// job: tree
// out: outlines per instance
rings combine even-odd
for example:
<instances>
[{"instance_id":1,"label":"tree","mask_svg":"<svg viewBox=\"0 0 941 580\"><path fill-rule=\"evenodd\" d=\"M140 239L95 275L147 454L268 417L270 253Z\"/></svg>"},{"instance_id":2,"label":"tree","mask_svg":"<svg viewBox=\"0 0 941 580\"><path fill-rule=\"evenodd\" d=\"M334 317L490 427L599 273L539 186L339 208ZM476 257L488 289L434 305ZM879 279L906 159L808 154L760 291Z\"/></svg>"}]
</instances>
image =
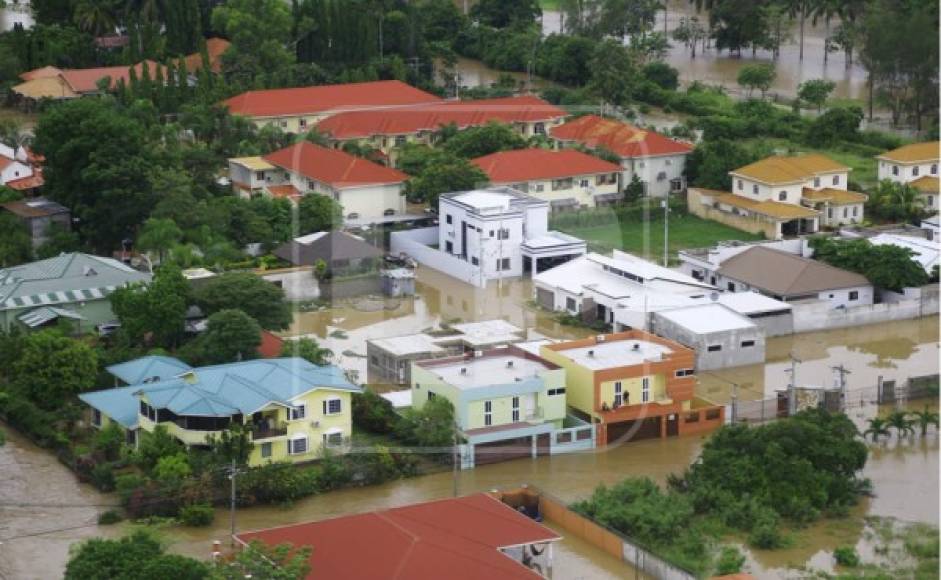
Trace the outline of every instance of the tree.
<instances>
[{"instance_id":1,"label":"tree","mask_svg":"<svg viewBox=\"0 0 941 580\"><path fill-rule=\"evenodd\" d=\"M78 0L75 5L74 12L74 20L80 29L95 36L99 36L115 31L117 24L117 0Z\"/></svg>"},{"instance_id":2,"label":"tree","mask_svg":"<svg viewBox=\"0 0 941 580\"><path fill-rule=\"evenodd\" d=\"M696 59L696 48L698 43L702 42L704 46L709 35L696 16L688 17L683 16L680 21L679 25L672 31L672 38L681 42L690 49L692 59Z\"/></svg>"},{"instance_id":3,"label":"tree","mask_svg":"<svg viewBox=\"0 0 941 580\"><path fill-rule=\"evenodd\" d=\"M147 343L166 348L171 348L179 343L184 330L185 318L189 300L189 286L178 267L171 264L164 264L157 270L153 279L149 285L141 284L122 287L115 290L109 297L114 312L121 324L121 333L137 344Z\"/></svg>"},{"instance_id":4,"label":"tree","mask_svg":"<svg viewBox=\"0 0 941 580\"><path fill-rule=\"evenodd\" d=\"M739 85L747 89L747 95L750 99L755 89L759 90L763 99L772 85L776 77L776 71L774 65L770 64L745 65L738 71L737 81Z\"/></svg>"},{"instance_id":5,"label":"tree","mask_svg":"<svg viewBox=\"0 0 941 580\"><path fill-rule=\"evenodd\" d=\"M302 197L297 206L299 234L304 234L323 231L332 231L342 224L342 207L329 196L314 194L309 194Z\"/></svg>"},{"instance_id":6,"label":"tree","mask_svg":"<svg viewBox=\"0 0 941 580\"><path fill-rule=\"evenodd\" d=\"M798 87L798 91L797 96L800 101L816 108L818 112L821 111L829 96L835 88L835 83L824 79L814 79L801 83Z\"/></svg>"},{"instance_id":7,"label":"tree","mask_svg":"<svg viewBox=\"0 0 941 580\"><path fill-rule=\"evenodd\" d=\"M840 0L816 0L810 5L811 9L810 14L812 23L816 25L819 19L823 19L825 24L824 45L824 56L823 61L825 67L828 60L828 56L830 51L831 35L831 22L833 17L838 15Z\"/></svg>"},{"instance_id":8,"label":"tree","mask_svg":"<svg viewBox=\"0 0 941 580\"><path fill-rule=\"evenodd\" d=\"M79 251L81 247L81 244L77 234L69 228L61 224L55 223L51 223L46 230L46 241L36 249L36 255L37 259L44 259L54 257L64 253L69 253Z\"/></svg>"},{"instance_id":9,"label":"tree","mask_svg":"<svg viewBox=\"0 0 941 580\"><path fill-rule=\"evenodd\" d=\"M598 44L595 50L590 64L591 79L588 84L589 90L602 99L602 104L609 103L618 106L629 102L633 84L632 80L636 74L636 66L630 53L624 46L613 40L607 39Z\"/></svg>"},{"instance_id":10,"label":"tree","mask_svg":"<svg viewBox=\"0 0 941 580\"><path fill-rule=\"evenodd\" d=\"M890 434L888 423L883 419L879 417L877 417L868 420L868 428L863 433L864 436L869 435L875 443L880 437L884 436L888 437Z\"/></svg>"},{"instance_id":11,"label":"tree","mask_svg":"<svg viewBox=\"0 0 941 580\"><path fill-rule=\"evenodd\" d=\"M805 140L810 144L817 147L824 147L833 145L842 141L854 142L858 137L858 130L864 116L862 110L855 106L832 108L813 120L808 127Z\"/></svg>"},{"instance_id":12,"label":"tree","mask_svg":"<svg viewBox=\"0 0 941 580\"><path fill-rule=\"evenodd\" d=\"M728 191L732 191L732 182L728 172L758 160L763 157L763 152L750 150L739 143L728 139L717 139L704 142L694 149L687 163L687 177L691 186Z\"/></svg>"},{"instance_id":13,"label":"tree","mask_svg":"<svg viewBox=\"0 0 941 580\"><path fill-rule=\"evenodd\" d=\"M143 250L154 250L158 252L159 261L162 263L166 257L166 253L182 239L183 233L172 219L149 218L144 224L138 237L137 246Z\"/></svg>"},{"instance_id":14,"label":"tree","mask_svg":"<svg viewBox=\"0 0 941 580\"><path fill-rule=\"evenodd\" d=\"M93 538L81 544L72 554L66 567L65 580L157 580L170 577L180 580L203 580L209 576L209 567L197 560L180 556L165 554L162 545L147 532L139 531L118 540Z\"/></svg>"},{"instance_id":15,"label":"tree","mask_svg":"<svg viewBox=\"0 0 941 580\"><path fill-rule=\"evenodd\" d=\"M141 430L137 448L132 456L136 465L142 468L145 472L150 473L154 470L161 458L176 455L185 451L184 447L174 436L170 435L165 425L157 424L152 431Z\"/></svg>"},{"instance_id":16,"label":"tree","mask_svg":"<svg viewBox=\"0 0 941 580\"><path fill-rule=\"evenodd\" d=\"M421 409L410 408L405 411L401 420L395 426L397 437L410 444L422 447L440 448L453 446L455 430L453 405L444 397L435 397L425 402ZM442 455L440 459L450 461L450 457Z\"/></svg>"},{"instance_id":17,"label":"tree","mask_svg":"<svg viewBox=\"0 0 941 580\"><path fill-rule=\"evenodd\" d=\"M213 456L220 465L228 465L234 460L239 467L246 465L253 449L254 445L249 435L249 431L244 425L233 423L228 429L221 431L218 435L210 434L206 439Z\"/></svg>"},{"instance_id":18,"label":"tree","mask_svg":"<svg viewBox=\"0 0 941 580\"><path fill-rule=\"evenodd\" d=\"M215 364L236 362L240 360L256 358L258 348L261 343L261 328L255 320L243 311L236 309L227 309L216 312L209 317L206 331L199 338L195 347L197 355L204 364Z\"/></svg>"},{"instance_id":19,"label":"tree","mask_svg":"<svg viewBox=\"0 0 941 580\"><path fill-rule=\"evenodd\" d=\"M427 203L436 209L438 196L442 193L474 189L488 182L488 177L479 167L442 149L434 149L424 146L412 146L404 147L399 158L399 169L412 176L406 183L406 193L410 199Z\"/></svg>"},{"instance_id":20,"label":"tree","mask_svg":"<svg viewBox=\"0 0 941 580\"><path fill-rule=\"evenodd\" d=\"M871 216L875 218L890 222L901 222L918 223L927 213L925 206L924 199L919 191L911 185L892 181L887 179L881 181L871 195L867 206Z\"/></svg>"},{"instance_id":21,"label":"tree","mask_svg":"<svg viewBox=\"0 0 941 580\"><path fill-rule=\"evenodd\" d=\"M45 330L25 336L19 359L13 365L13 382L32 402L42 409L51 410L59 409L69 401L71 397L94 386L97 375L97 356L94 350L84 342L68 338L53 330Z\"/></svg>"},{"instance_id":22,"label":"tree","mask_svg":"<svg viewBox=\"0 0 941 580\"><path fill-rule=\"evenodd\" d=\"M937 430L939 426L939 417L938 413L931 411L927 405L922 411L915 411L910 414L914 417L914 422L919 425L921 435L923 436L927 434L929 426L933 424Z\"/></svg>"},{"instance_id":23,"label":"tree","mask_svg":"<svg viewBox=\"0 0 941 580\"><path fill-rule=\"evenodd\" d=\"M928 282L928 276L920 264L913 259L913 252L909 249L890 244L874 245L866 239L853 239L847 240L819 237L811 238L810 246L814 251L814 259L824 262L833 266L858 273L866 277L874 286L897 292L901 292L904 288L922 286Z\"/></svg>"},{"instance_id":24,"label":"tree","mask_svg":"<svg viewBox=\"0 0 941 580\"><path fill-rule=\"evenodd\" d=\"M912 422L904 411L896 410L889 414L886 420L888 427L895 429L898 437L913 435L914 431L912 426Z\"/></svg>"},{"instance_id":25,"label":"tree","mask_svg":"<svg viewBox=\"0 0 941 580\"><path fill-rule=\"evenodd\" d=\"M196 304L208 315L227 309L240 309L253 318L263 329L276 330L287 328L293 318L282 289L250 273L226 273L207 280L194 290L193 297Z\"/></svg>"},{"instance_id":26,"label":"tree","mask_svg":"<svg viewBox=\"0 0 941 580\"><path fill-rule=\"evenodd\" d=\"M189 464L187 456L184 452L163 456L158 459L152 474L158 483L166 490L178 490L186 478L192 474L192 470Z\"/></svg>"},{"instance_id":27,"label":"tree","mask_svg":"<svg viewBox=\"0 0 941 580\"><path fill-rule=\"evenodd\" d=\"M311 547L295 547L289 544L282 544L272 548L254 540L237 552L234 561L219 560L212 572L211 580L242 580L246 578L255 578L263 580L301 580L308 577L311 572L309 562Z\"/></svg>"},{"instance_id":28,"label":"tree","mask_svg":"<svg viewBox=\"0 0 941 580\"><path fill-rule=\"evenodd\" d=\"M709 15L712 34L715 39L715 44L718 49L726 49L740 56L744 48L751 47L753 51L768 37L767 22L764 11L764 3L753 0L713 0Z\"/></svg>"},{"instance_id":29,"label":"tree","mask_svg":"<svg viewBox=\"0 0 941 580\"><path fill-rule=\"evenodd\" d=\"M508 124L492 121L485 125L472 127L457 132L443 140L444 149L455 156L467 159L471 159L501 151L524 149L527 145L526 140Z\"/></svg>"},{"instance_id":30,"label":"tree","mask_svg":"<svg viewBox=\"0 0 941 580\"><path fill-rule=\"evenodd\" d=\"M29 261L32 254L32 241L30 235L19 220L14 215L4 211L0 215L0 267L5 268Z\"/></svg>"},{"instance_id":31,"label":"tree","mask_svg":"<svg viewBox=\"0 0 941 580\"><path fill-rule=\"evenodd\" d=\"M811 6L811 0L781 0L786 8L789 16L792 18L797 18L799 22L799 61L803 61L804 53L805 25Z\"/></svg>"},{"instance_id":32,"label":"tree","mask_svg":"<svg viewBox=\"0 0 941 580\"><path fill-rule=\"evenodd\" d=\"M283 343L280 356L285 357L298 357L320 366L328 365L334 353L329 349L321 347L314 339L305 337L300 339L287 341Z\"/></svg>"},{"instance_id":33,"label":"tree","mask_svg":"<svg viewBox=\"0 0 941 580\"><path fill-rule=\"evenodd\" d=\"M661 88L670 91L675 91L679 85L679 71L666 63L662 62L655 62L647 64L643 67L642 71L644 78L654 83Z\"/></svg>"},{"instance_id":34,"label":"tree","mask_svg":"<svg viewBox=\"0 0 941 580\"><path fill-rule=\"evenodd\" d=\"M286 47L291 40L292 16L288 3L281 0L230 0L224 4L214 7L212 14L212 27L230 40L233 46L223 55L223 70L227 74L250 83L259 76L286 69L295 62L295 54Z\"/></svg>"},{"instance_id":35,"label":"tree","mask_svg":"<svg viewBox=\"0 0 941 580\"><path fill-rule=\"evenodd\" d=\"M542 13L538 0L479 0L471 10L471 16L477 19L480 23L497 28L504 28L516 25L525 27L532 24Z\"/></svg>"}]
</instances>

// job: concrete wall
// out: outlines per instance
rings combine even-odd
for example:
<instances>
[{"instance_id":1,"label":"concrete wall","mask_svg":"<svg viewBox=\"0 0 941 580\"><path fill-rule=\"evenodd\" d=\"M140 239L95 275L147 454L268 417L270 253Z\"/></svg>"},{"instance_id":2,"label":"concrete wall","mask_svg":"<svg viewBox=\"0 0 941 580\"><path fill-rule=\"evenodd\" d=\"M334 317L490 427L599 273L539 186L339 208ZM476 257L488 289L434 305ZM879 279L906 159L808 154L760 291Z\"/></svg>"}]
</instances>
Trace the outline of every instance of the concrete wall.
<instances>
[{"instance_id":1,"label":"concrete wall","mask_svg":"<svg viewBox=\"0 0 941 580\"><path fill-rule=\"evenodd\" d=\"M486 280L482 274L481 270L470 263L449 255L429 245L438 243L438 227L430 227L394 232L390 236L390 253L396 255L404 253L423 265L435 269L469 284L483 288L486 287Z\"/></svg>"},{"instance_id":2,"label":"concrete wall","mask_svg":"<svg viewBox=\"0 0 941 580\"><path fill-rule=\"evenodd\" d=\"M793 304L794 333L840 328L900 320L912 319L938 313L939 304L937 291L928 290L919 298L906 299L891 303L885 303L842 309L834 309L828 302L820 301Z\"/></svg>"},{"instance_id":3,"label":"concrete wall","mask_svg":"<svg viewBox=\"0 0 941 580\"><path fill-rule=\"evenodd\" d=\"M766 337L772 337L793 334L794 330L793 312L786 313L767 316L748 317L753 323L762 328Z\"/></svg>"},{"instance_id":4,"label":"concrete wall","mask_svg":"<svg viewBox=\"0 0 941 580\"><path fill-rule=\"evenodd\" d=\"M724 212L704 203L701 192L691 187L688 191L687 201L688 211L693 214L704 219L708 219L754 234L762 234L769 239L777 239L777 223L766 221L759 216L752 214L746 217Z\"/></svg>"},{"instance_id":5,"label":"concrete wall","mask_svg":"<svg viewBox=\"0 0 941 580\"><path fill-rule=\"evenodd\" d=\"M265 280L280 286L283 290L288 301L296 301L315 300L321 296L321 292L317 281L313 275L311 268L277 271L261 275L261 277Z\"/></svg>"},{"instance_id":6,"label":"concrete wall","mask_svg":"<svg viewBox=\"0 0 941 580\"><path fill-rule=\"evenodd\" d=\"M381 279L377 272L370 275L348 278L332 279L320 284L321 297L327 300L335 300L339 299L372 294L381 294L382 290Z\"/></svg>"},{"instance_id":7,"label":"concrete wall","mask_svg":"<svg viewBox=\"0 0 941 580\"><path fill-rule=\"evenodd\" d=\"M765 359L765 336L763 328L758 327L705 334L698 334L654 312L653 317L653 332L660 336L672 339L694 349L696 353L696 370L700 371L763 363ZM709 352L709 346L718 346L721 350ZM744 346L745 341L753 342L753 346Z\"/></svg>"}]
</instances>

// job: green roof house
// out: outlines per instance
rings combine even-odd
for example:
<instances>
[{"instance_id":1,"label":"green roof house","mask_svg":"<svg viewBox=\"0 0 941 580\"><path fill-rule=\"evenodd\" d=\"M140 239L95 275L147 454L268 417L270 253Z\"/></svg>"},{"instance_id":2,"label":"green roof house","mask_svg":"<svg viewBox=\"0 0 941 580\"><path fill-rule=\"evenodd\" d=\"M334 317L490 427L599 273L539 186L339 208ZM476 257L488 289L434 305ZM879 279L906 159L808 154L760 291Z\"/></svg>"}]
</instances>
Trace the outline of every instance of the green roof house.
<instances>
[{"instance_id":1,"label":"green roof house","mask_svg":"<svg viewBox=\"0 0 941 580\"><path fill-rule=\"evenodd\" d=\"M151 275L136 270L116 260L82 253L68 253L51 258L0 270L0 328L7 330L17 324L30 328L38 328L62 318L76 320L83 331L93 328L98 324L111 321L114 317L108 297L116 288L136 282L150 282Z\"/></svg>"},{"instance_id":2,"label":"green roof house","mask_svg":"<svg viewBox=\"0 0 941 580\"><path fill-rule=\"evenodd\" d=\"M361 388L349 382L341 368L333 366L318 366L300 358L261 359L195 368L171 357L149 356L108 367L108 371L120 382L139 381L135 384L82 394L79 398L91 407L91 424L99 428L115 422L128 433L128 441L135 442L139 431L153 431L158 424L164 426L169 433L188 446L205 446L209 435L215 435L235 424L247 426L254 445L249 461L252 466L274 461L304 462L318 458L323 450L342 451L352 434L351 394L361 392Z\"/></svg>"}]
</instances>

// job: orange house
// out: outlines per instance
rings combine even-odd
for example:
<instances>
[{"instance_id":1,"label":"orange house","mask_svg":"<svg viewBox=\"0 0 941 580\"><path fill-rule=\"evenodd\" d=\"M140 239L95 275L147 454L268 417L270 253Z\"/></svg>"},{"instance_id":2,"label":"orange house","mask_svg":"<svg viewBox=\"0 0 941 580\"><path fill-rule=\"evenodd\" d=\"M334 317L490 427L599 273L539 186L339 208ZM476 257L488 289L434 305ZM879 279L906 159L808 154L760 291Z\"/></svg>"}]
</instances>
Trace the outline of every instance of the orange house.
<instances>
[{"instance_id":1,"label":"orange house","mask_svg":"<svg viewBox=\"0 0 941 580\"><path fill-rule=\"evenodd\" d=\"M567 404L596 423L597 446L648 438L675 436L703 432L724 424L724 408L699 401L694 396L695 384L695 351L677 343L638 329L572 341L543 345L540 350L541 357L566 369Z\"/></svg>"}]
</instances>

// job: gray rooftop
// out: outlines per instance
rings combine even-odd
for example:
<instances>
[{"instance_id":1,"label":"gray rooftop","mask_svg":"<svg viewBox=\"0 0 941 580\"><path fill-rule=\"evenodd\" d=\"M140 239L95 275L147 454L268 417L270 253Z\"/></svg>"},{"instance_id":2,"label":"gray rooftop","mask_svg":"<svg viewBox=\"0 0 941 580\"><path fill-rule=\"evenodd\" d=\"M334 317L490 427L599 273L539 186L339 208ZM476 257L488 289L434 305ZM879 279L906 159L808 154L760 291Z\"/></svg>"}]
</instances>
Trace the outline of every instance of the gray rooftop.
<instances>
[{"instance_id":1,"label":"gray rooftop","mask_svg":"<svg viewBox=\"0 0 941 580\"><path fill-rule=\"evenodd\" d=\"M641 364L645 362L659 362L666 355L673 353L671 349L661 344L640 339L626 339L600 342L590 346L567 349L556 351L561 355L584 367L594 370L599 370Z\"/></svg>"},{"instance_id":2,"label":"gray rooftop","mask_svg":"<svg viewBox=\"0 0 941 580\"><path fill-rule=\"evenodd\" d=\"M446 383L463 390L487 386L508 384L536 377L541 372L555 369L543 360L523 356L509 351L505 354L483 356L478 358L469 358L430 365L425 369L441 378Z\"/></svg>"}]
</instances>

